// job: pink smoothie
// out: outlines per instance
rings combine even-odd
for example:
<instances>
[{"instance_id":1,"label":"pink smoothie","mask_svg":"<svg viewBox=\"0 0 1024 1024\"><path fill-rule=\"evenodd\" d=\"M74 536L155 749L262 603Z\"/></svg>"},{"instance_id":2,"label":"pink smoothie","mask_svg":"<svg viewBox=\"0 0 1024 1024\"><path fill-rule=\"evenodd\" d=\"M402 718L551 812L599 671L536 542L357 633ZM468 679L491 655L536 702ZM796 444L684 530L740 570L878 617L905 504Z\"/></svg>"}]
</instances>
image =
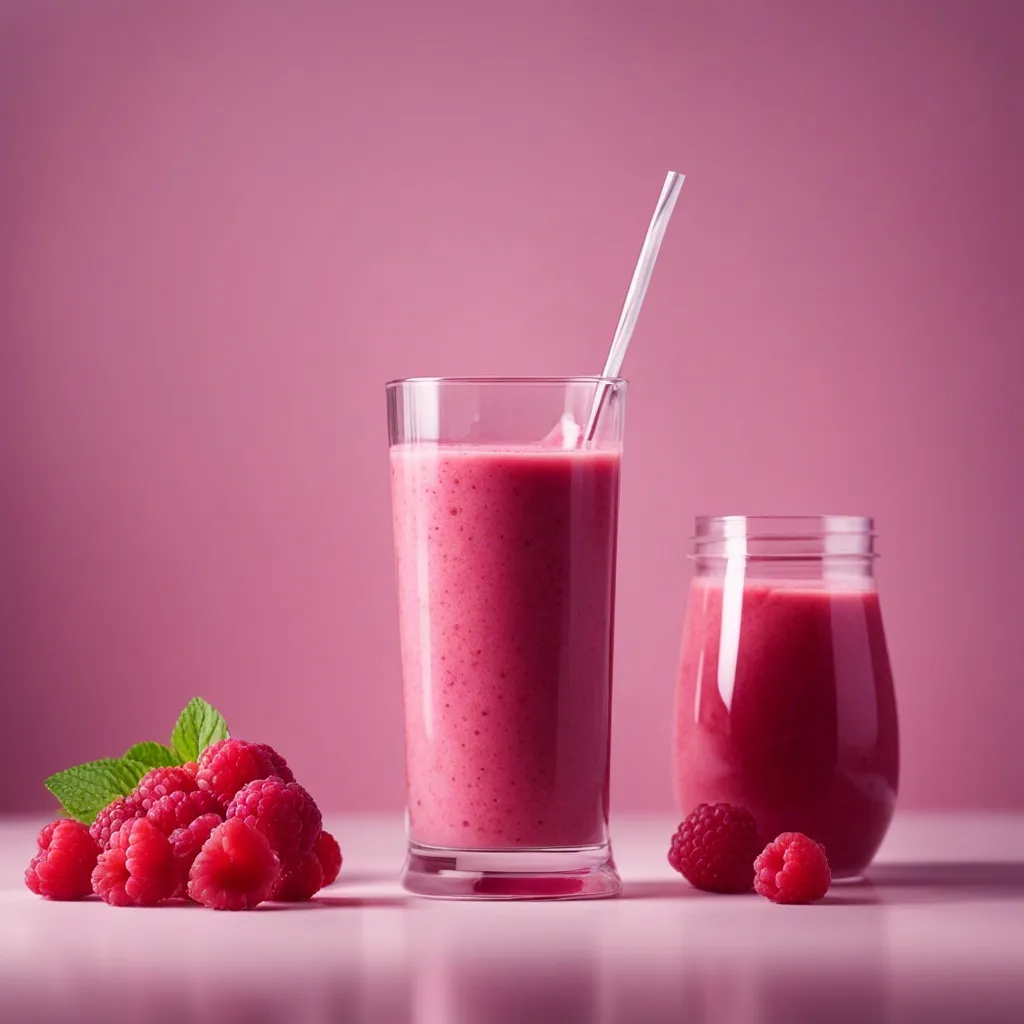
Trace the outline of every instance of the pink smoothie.
<instances>
[{"instance_id":1,"label":"pink smoothie","mask_svg":"<svg viewBox=\"0 0 1024 1024\"><path fill-rule=\"evenodd\" d=\"M754 814L766 842L784 831L801 831L824 844L834 876L857 875L871 861L891 820L898 782L898 748L895 698L878 597L873 589L844 589L785 582L729 581L696 578L691 588L685 625L676 706L675 741L675 788L680 811L687 814L698 803L724 801L745 806Z\"/></svg>"},{"instance_id":2,"label":"pink smoothie","mask_svg":"<svg viewBox=\"0 0 1024 1024\"><path fill-rule=\"evenodd\" d=\"M601 843L606 839L614 576L620 458L618 451L441 446L393 446L391 467L405 706L409 823L411 840L426 845L486 850L531 847L576 847Z\"/></svg>"}]
</instances>

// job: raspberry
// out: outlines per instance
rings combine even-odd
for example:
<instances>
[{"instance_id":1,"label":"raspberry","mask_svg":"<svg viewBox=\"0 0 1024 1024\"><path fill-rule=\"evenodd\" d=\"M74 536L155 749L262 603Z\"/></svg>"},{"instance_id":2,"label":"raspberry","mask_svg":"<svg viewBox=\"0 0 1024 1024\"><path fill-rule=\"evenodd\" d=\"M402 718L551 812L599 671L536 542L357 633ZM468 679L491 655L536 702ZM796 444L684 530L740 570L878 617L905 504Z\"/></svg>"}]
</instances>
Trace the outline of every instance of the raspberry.
<instances>
[{"instance_id":1,"label":"raspberry","mask_svg":"<svg viewBox=\"0 0 1024 1024\"><path fill-rule=\"evenodd\" d=\"M222 823L220 814L208 813L195 818L189 825L174 830L169 837L176 863L178 876L178 884L174 895L178 898L187 899L187 887L190 870L198 854L214 829Z\"/></svg>"},{"instance_id":2,"label":"raspberry","mask_svg":"<svg viewBox=\"0 0 1024 1024\"><path fill-rule=\"evenodd\" d=\"M168 836L177 829L185 828L202 815L213 814L223 819L224 808L220 801L211 792L197 790L186 792L179 790L161 797L154 801L146 816L162 832Z\"/></svg>"},{"instance_id":3,"label":"raspberry","mask_svg":"<svg viewBox=\"0 0 1024 1024\"><path fill-rule=\"evenodd\" d=\"M258 743L254 745L266 754L274 767L275 773L286 782L295 782L294 774L283 757L267 744Z\"/></svg>"},{"instance_id":4,"label":"raspberry","mask_svg":"<svg viewBox=\"0 0 1024 1024\"><path fill-rule=\"evenodd\" d=\"M781 904L802 904L820 900L830 888L831 876L824 847L802 833L787 832L778 836L774 842L768 844L754 862L754 887L758 893L773 902Z\"/></svg>"},{"instance_id":5,"label":"raspberry","mask_svg":"<svg viewBox=\"0 0 1024 1024\"><path fill-rule=\"evenodd\" d=\"M227 739L207 747L200 755L196 777L199 788L210 790L226 805L246 783L276 776L277 770L272 759L260 745L237 739Z\"/></svg>"},{"instance_id":6,"label":"raspberry","mask_svg":"<svg viewBox=\"0 0 1024 1024\"><path fill-rule=\"evenodd\" d=\"M193 900L213 909L226 910L240 910L252 908L270 897L280 871L280 861L264 835L237 817L216 826L193 863L189 876L188 893Z\"/></svg>"},{"instance_id":7,"label":"raspberry","mask_svg":"<svg viewBox=\"0 0 1024 1024\"><path fill-rule=\"evenodd\" d=\"M311 796L298 783L286 783L277 777L246 783L227 807L226 820L238 818L262 832L268 839L271 846L285 864L291 864L312 850L322 830L321 814Z\"/></svg>"},{"instance_id":8,"label":"raspberry","mask_svg":"<svg viewBox=\"0 0 1024 1024\"><path fill-rule=\"evenodd\" d=\"M39 851L24 874L26 884L33 893L55 900L76 900L92 894L91 875L101 851L87 826L77 821L61 819L44 826L37 839Z\"/></svg>"},{"instance_id":9,"label":"raspberry","mask_svg":"<svg viewBox=\"0 0 1024 1024\"><path fill-rule=\"evenodd\" d=\"M195 778L181 767L159 767L151 770L140 780L132 794L135 801L144 812L149 810L155 801L164 796L176 791L190 792L198 788Z\"/></svg>"},{"instance_id":10,"label":"raspberry","mask_svg":"<svg viewBox=\"0 0 1024 1024\"><path fill-rule=\"evenodd\" d=\"M40 852L47 850L58 825L67 819L58 818L44 826L37 835L37 847Z\"/></svg>"},{"instance_id":11,"label":"raspberry","mask_svg":"<svg viewBox=\"0 0 1024 1024\"><path fill-rule=\"evenodd\" d=\"M750 891L752 884L752 865L761 847L754 819L746 809L724 803L712 805L702 803L682 822L673 837L668 859L673 868L678 871L696 888L718 893L736 893Z\"/></svg>"},{"instance_id":12,"label":"raspberry","mask_svg":"<svg viewBox=\"0 0 1024 1024\"><path fill-rule=\"evenodd\" d=\"M342 863L342 856L338 842L329 832L322 831L315 844L314 850L321 866L323 878L322 887L330 886L338 877Z\"/></svg>"},{"instance_id":13,"label":"raspberry","mask_svg":"<svg viewBox=\"0 0 1024 1024\"><path fill-rule=\"evenodd\" d=\"M275 885L270 899L277 901L293 902L309 900L323 887L323 872L318 858L313 851L306 854L293 864L283 868Z\"/></svg>"},{"instance_id":14,"label":"raspberry","mask_svg":"<svg viewBox=\"0 0 1024 1024\"><path fill-rule=\"evenodd\" d=\"M145 811L140 808L134 797L122 797L117 798L99 813L90 828L90 833L103 849L109 848L112 835L116 834L125 822L144 815Z\"/></svg>"},{"instance_id":15,"label":"raspberry","mask_svg":"<svg viewBox=\"0 0 1024 1024\"><path fill-rule=\"evenodd\" d=\"M92 876L93 890L106 902L115 906L152 906L173 895L178 880L173 852L169 840L146 817L128 821L112 836L109 848L100 855Z\"/></svg>"}]
</instances>

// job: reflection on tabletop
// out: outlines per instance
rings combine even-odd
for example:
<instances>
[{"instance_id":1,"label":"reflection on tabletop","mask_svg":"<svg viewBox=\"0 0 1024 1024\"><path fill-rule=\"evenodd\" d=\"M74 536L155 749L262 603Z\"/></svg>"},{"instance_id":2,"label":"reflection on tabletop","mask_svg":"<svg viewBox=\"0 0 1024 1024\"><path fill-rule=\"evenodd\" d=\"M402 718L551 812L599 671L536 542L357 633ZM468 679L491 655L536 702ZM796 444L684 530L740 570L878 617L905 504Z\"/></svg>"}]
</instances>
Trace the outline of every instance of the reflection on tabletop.
<instances>
[{"instance_id":1,"label":"reflection on tabletop","mask_svg":"<svg viewBox=\"0 0 1024 1024\"><path fill-rule=\"evenodd\" d=\"M95 903L47 904L24 890L18 878L29 826L0 824L0 1019L7 1021L329 1021L431 1024L716 1021L751 1023L798 1021L1020 1021L1024 999L1019 950L1024 949L1024 817L993 820L986 840L939 861L918 856L941 835L950 835L950 821L897 819L880 861L865 882L835 886L820 906L778 908L755 896L716 896L693 891L662 865L664 823L645 819L612 826L625 882L623 899L595 902L459 903L410 899L396 886L397 864L375 862L374 850L401 849L401 823L340 822L336 830L349 839L346 867L338 883L309 905L269 905L248 914L216 913L181 905L145 910L117 910Z\"/></svg>"}]
</instances>

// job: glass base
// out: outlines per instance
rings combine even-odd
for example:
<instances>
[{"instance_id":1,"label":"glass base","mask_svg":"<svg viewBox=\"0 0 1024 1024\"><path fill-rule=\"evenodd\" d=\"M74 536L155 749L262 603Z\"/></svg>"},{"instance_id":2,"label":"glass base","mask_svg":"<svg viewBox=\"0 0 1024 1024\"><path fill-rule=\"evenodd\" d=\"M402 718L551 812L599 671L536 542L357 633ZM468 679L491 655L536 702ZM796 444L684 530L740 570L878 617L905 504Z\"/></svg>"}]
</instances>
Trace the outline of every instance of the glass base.
<instances>
[{"instance_id":1,"label":"glass base","mask_svg":"<svg viewBox=\"0 0 1024 1024\"><path fill-rule=\"evenodd\" d=\"M866 869L862 870L854 869L846 872L840 872L831 876L831 883L841 885L859 885L867 882Z\"/></svg>"},{"instance_id":2,"label":"glass base","mask_svg":"<svg viewBox=\"0 0 1024 1024\"><path fill-rule=\"evenodd\" d=\"M404 888L415 895L447 899L502 900L581 899L615 897L621 892L621 881L613 860L610 844L577 848L539 849L535 848L503 851L456 849L424 846L410 841L401 881Z\"/></svg>"}]
</instances>

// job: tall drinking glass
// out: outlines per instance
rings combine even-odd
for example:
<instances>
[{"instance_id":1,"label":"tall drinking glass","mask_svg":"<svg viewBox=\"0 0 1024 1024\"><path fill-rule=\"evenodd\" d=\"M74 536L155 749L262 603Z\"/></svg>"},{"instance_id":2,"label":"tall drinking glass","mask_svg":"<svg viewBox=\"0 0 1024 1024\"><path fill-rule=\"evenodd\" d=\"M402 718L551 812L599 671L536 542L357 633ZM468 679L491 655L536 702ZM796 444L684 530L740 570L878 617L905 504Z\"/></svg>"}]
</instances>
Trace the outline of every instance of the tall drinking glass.
<instances>
[{"instance_id":1,"label":"tall drinking glass","mask_svg":"<svg viewBox=\"0 0 1024 1024\"><path fill-rule=\"evenodd\" d=\"M617 519L626 383L620 379L576 378L419 378L387 384L392 500L404 697L408 849L402 884L422 895L473 898L554 898L611 896L620 890L608 836L610 709ZM583 444L579 433L599 395L602 401L595 436Z\"/></svg>"},{"instance_id":2,"label":"tall drinking glass","mask_svg":"<svg viewBox=\"0 0 1024 1024\"><path fill-rule=\"evenodd\" d=\"M834 879L857 877L869 864L891 823L898 785L898 732L894 688L873 565L875 558L873 521L863 516L733 516L697 518L694 542L695 573L687 607L676 701L674 758L675 792L682 815L701 803L727 802L745 807L753 814L765 843L788 831L802 832L824 845Z\"/></svg>"}]
</instances>

